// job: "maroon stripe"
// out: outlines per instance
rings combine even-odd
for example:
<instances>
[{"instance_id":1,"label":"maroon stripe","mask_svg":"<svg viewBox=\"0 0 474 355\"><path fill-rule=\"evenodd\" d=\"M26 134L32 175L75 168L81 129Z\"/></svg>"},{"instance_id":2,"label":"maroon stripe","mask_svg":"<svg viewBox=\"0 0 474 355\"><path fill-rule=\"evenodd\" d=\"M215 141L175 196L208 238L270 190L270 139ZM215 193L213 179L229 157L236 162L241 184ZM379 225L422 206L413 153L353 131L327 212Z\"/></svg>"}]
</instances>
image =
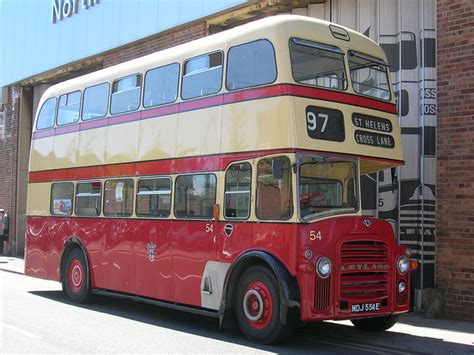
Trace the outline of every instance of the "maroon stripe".
<instances>
[{"instance_id":1,"label":"maroon stripe","mask_svg":"<svg viewBox=\"0 0 474 355\"><path fill-rule=\"evenodd\" d=\"M140 162L135 162L95 166L48 170L31 172L29 174L29 182L32 183L57 181L74 180L97 179L113 177L157 175L183 173L200 172L221 171L225 170L230 163L239 160L251 159L270 154L308 152L310 152L305 150L291 149L277 149L271 150L236 153L179 158L175 159L168 159ZM394 160L369 157L364 157L364 159L384 162L400 165L404 162ZM347 154L326 152L320 152L334 156L353 157L357 156ZM310 153L317 153L315 150Z\"/></svg>"},{"instance_id":2,"label":"maroon stripe","mask_svg":"<svg viewBox=\"0 0 474 355\"><path fill-rule=\"evenodd\" d=\"M56 128L38 131L33 133L33 139L37 139L57 135L69 133L118 124L144 119L163 116L227 104L242 102L279 96L294 96L322 100L357 106L393 114L397 112L394 104L351 94L324 89L307 87L289 84L278 84L271 86L249 89L236 92L231 92L210 97L177 103L162 107L144 110L131 113L104 118Z\"/></svg>"}]
</instances>

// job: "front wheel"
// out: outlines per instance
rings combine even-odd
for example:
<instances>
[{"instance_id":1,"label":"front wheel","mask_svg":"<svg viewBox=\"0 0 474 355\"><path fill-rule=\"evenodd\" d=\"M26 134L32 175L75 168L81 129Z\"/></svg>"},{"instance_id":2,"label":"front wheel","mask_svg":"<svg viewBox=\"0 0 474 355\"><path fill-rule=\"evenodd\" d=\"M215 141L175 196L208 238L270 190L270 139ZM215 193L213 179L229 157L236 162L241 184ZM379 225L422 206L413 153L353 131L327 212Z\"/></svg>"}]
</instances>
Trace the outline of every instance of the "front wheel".
<instances>
[{"instance_id":1,"label":"front wheel","mask_svg":"<svg viewBox=\"0 0 474 355\"><path fill-rule=\"evenodd\" d=\"M260 266L254 266L245 271L240 279L236 295L236 315L240 328L246 337L252 341L264 344L270 344L284 339L290 334L291 326L283 324L280 315L280 309L281 299L277 281L272 273L267 268Z\"/></svg>"},{"instance_id":2,"label":"front wheel","mask_svg":"<svg viewBox=\"0 0 474 355\"><path fill-rule=\"evenodd\" d=\"M65 264L64 264L62 285L64 293L73 301L79 303L86 303L90 296L90 287L89 276L85 257L83 253L80 249L76 248L71 251L67 257Z\"/></svg>"},{"instance_id":3,"label":"front wheel","mask_svg":"<svg viewBox=\"0 0 474 355\"><path fill-rule=\"evenodd\" d=\"M377 317L362 319L355 319L351 321L356 328L361 330L373 332L381 332L386 330L392 327L398 320L398 315L390 315L388 316Z\"/></svg>"}]
</instances>

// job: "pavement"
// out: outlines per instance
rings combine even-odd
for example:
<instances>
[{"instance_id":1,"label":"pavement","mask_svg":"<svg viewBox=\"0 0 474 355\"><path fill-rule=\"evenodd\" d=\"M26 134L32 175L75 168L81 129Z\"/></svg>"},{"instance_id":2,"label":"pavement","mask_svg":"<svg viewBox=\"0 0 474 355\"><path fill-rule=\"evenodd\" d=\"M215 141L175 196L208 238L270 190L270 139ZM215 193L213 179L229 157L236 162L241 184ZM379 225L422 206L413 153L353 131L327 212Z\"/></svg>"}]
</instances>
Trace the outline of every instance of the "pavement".
<instances>
[{"instance_id":1,"label":"pavement","mask_svg":"<svg viewBox=\"0 0 474 355\"><path fill-rule=\"evenodd\" d=\"M0 256L0 270L13 273L20 274L24 274L24 259L20 258L4 256Z\"/></svg>"},{"instance_id":2,"label":"pavement","mask_svg":"<svg viewBox=\"0 0 474 355\"><path fill-rule=\"evenodd\" d=\"M404 326L404 333L409 333L415 336L433 336L437 338L453 344L460 344L472 346L472 350L471 354L474 354L474 322L468 322L446 319L427 319L422 312L414 312L412 313L403 315L395 327L399 324ZM18 274L24 274L24 259L20 258L4 256L0 256L0 271L8 272ZM343 323L348 321L343 321L338 323Z\"/></svg>"}]
</instances>

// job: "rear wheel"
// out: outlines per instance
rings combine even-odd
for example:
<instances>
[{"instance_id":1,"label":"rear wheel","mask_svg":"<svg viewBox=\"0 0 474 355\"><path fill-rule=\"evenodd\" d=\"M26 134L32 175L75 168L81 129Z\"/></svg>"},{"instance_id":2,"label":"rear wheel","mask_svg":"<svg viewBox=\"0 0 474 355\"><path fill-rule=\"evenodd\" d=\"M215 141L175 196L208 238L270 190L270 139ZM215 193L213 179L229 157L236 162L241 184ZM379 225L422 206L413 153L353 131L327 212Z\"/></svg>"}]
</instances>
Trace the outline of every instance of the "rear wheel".
<instances>
[{"instance_id":1,"label":"rear wheel","mask_svg":"<svg viewBox=\"0 0 474 355\"><path fill-rule=\"evenodd\" d=\"M259 343L268 344L282 340L290 334L291 326L282 324L280 316L280 309L281 299L278 284L273 274L267 268L260 266L253 266L244 272L239 281L236 298L236 315L240 328L246 337L251 340Z\"/></svg>"},{"instance_id":2,"label":"rear wheel","mask_svg":"<svg viewBox=\"0 0 474 355\"><path fill-rule=\"evenodd\" d=\"M356 328L361 330L373 332L379 332L384 331L392 327L396 323L398 319L398 315L388 315L390 316L377 317L362 319L355 319L351 321Z\"/></svg>"},{"instance_id":3,"label":"rear wheel","mask_svg":"<svg viewBox=\"0 0 474 355\"><path fill-rule=\"evenodd\" d=\"M90 283L86 260L83 253L80 249L76 248L68 254L63 270L63 284L62 282L63 292L73 301L79 303L84 303L90 298Z\"/></svg>"}]
</instances>

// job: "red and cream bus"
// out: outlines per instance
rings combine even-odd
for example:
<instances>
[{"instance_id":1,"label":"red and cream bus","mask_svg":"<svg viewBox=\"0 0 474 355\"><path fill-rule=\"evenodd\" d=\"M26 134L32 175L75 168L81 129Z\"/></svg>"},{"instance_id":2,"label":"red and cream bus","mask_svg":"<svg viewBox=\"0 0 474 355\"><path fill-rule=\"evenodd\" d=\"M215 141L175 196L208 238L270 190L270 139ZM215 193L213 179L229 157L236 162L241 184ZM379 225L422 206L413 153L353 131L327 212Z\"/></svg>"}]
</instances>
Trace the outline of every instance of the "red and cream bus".
<instances>
[{"instance_id":1,"label":"red and cream bus","mask_svg":"<svg viewBox=\"0 0 474 355\"><path fill-rule=\"evenodd\" d=\"M298 16L284 15L268 18L57 84L47 90L41 100L33 131L28 189L25 273L30 276L59 281L70 300L84 303L91 294L113 295L216 317L224 325L237 322L247 338L267 344L287 336L297 321L308 322L333 319L349 319L360 329L384 330L393 325L398 314L409 311L410 262L407 249L398 245L390 223L361 215L360 176L404 164L402 142L384 52L373 41L355 31L322 21Z\"/></svg>"}]
</instances>

